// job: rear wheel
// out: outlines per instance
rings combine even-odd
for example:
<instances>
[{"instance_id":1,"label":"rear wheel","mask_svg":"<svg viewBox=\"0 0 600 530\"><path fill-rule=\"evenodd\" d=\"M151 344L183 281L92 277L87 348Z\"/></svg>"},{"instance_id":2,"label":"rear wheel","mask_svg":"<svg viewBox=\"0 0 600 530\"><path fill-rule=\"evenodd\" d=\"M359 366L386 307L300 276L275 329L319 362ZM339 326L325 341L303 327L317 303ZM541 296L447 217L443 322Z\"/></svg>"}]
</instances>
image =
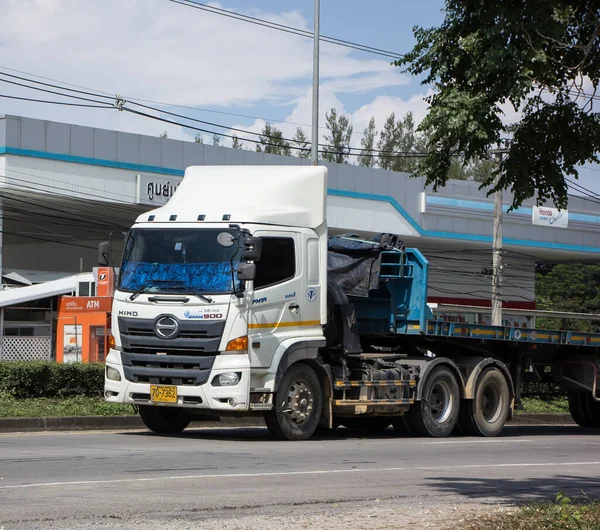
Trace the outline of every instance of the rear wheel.
<instances>
[{"instance_id":1,"label":"rear wheel","mask_svg":"<svg viewBox=\"0 0 600 530\"><path fill-rule=\"evenodd\" d=\"M442 437L448 436L454 429L458 420L460 400L460 390L454 373L448 368L443 365L432 369L424 383L421 400L414 403L405 416L405 425L410 434L419 436Z\"/></svg>"},{"instance_id":2,"label":"rear wheel","mask_svg":"<svg viewBox=\"0 0 600 530\"><path fill-rule=\"evenodd\" d=\"M592 426L596 428L600 428L600 402L596 401L591 394L585 393L586 406L588 418L591 420Z\"/></svg>"},{"instance_id":3,"label":"rear wheel","mask_svg":"<svg viewBox=\"0 0 600 530\"><path fill-rule=\"evenodd\" d=\"M594 426L594 423L589 414L587 403L586 393L577 391L570 391L568 395L569 410L574 421L580 426L586 428L590 428Z\"/></svg>"},{"instance_id":4,"label":"rear wheel","mask_svg":"<svg viewBox=\"0 0 600 530\"><path fill-rule=\"evenodd\" d=\"M143 422L148 429L158 434L177 434L183 431L189 424L191 420L190 417L185 410L180 408L162 407L157 406L139 405L139 413Z\"/></svg>"},{"instance_id":5,"label":"rear wheel","mask_svg":"<svg viewBox=\"0 0 600 530\"><path fill-rule=\"evenodd\" d=\"M476 383L474 396L473 400L465 400L461 408L460 427L465 434L490 437L498 435L502 430L507 419L510 407L510 393L507 380L503 373L497 367L490 367L483 371L479 376Z\"/></svg>"},{"instance_id":6,"label":"rear wheel","mask_svg":"<svg viewBox=\"0 0 600 530\"><path fill-rule=\"evenodd\" d=\"M269 431L274 438L290 440L304 440L310 438L318 427L322 408L322 393L318 377L310 366L303 364L295 364L289 368L282 378L274 398L275 408L265 416L265 422Z\"/></svg>"}]
</instances>

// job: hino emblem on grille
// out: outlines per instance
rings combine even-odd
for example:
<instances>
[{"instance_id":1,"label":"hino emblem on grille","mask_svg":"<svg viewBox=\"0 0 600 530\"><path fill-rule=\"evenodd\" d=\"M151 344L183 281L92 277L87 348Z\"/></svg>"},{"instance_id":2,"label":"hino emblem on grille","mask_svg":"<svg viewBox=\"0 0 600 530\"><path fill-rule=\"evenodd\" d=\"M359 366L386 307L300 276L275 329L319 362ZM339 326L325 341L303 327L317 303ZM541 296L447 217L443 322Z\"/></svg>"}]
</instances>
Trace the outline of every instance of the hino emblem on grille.
<instances>
[{"instance_id":1,"label":"hino emblem on grille","mask_svg":"<svg viewBox=\"0 0 600 530\"><path fill-rule=\"evenodd\" d=\"M176 319L168 316L164 316L156 321L154 328L155 328L155 333L157 337L165 339L170 339L175 337L178 333L179 329L179 325Z\"/></svg>"}]
</instances>

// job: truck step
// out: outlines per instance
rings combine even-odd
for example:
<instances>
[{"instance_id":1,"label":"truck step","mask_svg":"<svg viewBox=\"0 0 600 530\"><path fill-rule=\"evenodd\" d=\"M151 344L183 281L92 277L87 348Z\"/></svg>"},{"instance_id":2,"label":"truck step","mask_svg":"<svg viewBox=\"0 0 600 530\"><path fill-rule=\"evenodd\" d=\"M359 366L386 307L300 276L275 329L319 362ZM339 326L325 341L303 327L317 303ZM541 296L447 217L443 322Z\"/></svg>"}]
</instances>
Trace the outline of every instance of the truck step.
<instances>
[{"instance_id":1,"label":"truck step","mask_svg":"<svg viewBox=\"0 0 600 530\"><path fill-rule=\"evenodd\" d=\"M272 409L273 405L270 403L250 403L250 408L251 410L262 411L268 411Z\"/></svg>"},{"instance_id":2,"label":"truck step","mask_svg":"<svg viewBox=\"0 0 600 530\"><path fill-rule=\"evenodd\" d=\"M363 387L384 387L389 386L412 387L416 386L416 381L412 380L378 380L374 381L336 381L334 385L336 389L340 388Z\"/></svg>"},{"instance_id":3,"label":"truck step","mask_svg":"<svg viewBox=\"0 0 600 530\"><path fill-rule=\"evenodd\" d=\"M382 399L356 400L352 400L344 399L334 400L333 403L336 406L353 406L362 405L366 406L371 405L377 405L381 404L390 405L408 405L413 404L415 400L412 398L401 398L399 399Z\"/></svg>"}]
</instances>

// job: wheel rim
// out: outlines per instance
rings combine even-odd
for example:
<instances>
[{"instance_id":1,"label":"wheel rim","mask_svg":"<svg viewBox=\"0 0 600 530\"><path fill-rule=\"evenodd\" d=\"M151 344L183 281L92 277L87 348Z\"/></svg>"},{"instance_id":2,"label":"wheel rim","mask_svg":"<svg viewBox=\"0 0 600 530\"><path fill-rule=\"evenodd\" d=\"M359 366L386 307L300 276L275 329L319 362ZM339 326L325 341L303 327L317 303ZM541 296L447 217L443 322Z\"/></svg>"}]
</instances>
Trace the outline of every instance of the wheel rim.
<instances>
[{"instance_id":1,"label":"wheel rim","mask_svg":"<svg viewBox=\"0 0 600 530\"><path fill-rule=\"evenodd\" d=\"M289 408L289 416L292 422L298 425L305 423L310 417L312 413L314 404L314 399L312 391L305 381L298 380L291 385L287 395L286 403Z\"/></svg>"},{"instance_id":2,"label":"wheel rim","mask_svg":"<svg viewBox=\"0 0 600 530\"><path fill-rule=\"evenodd\" d=\"M453 406L453 399L451 387L446 381L439 381L434 384L431 390L429 398L427 403L430 410L432 419L438 423L442 423L448 420L452 414Z\"/></svg>"},{"instance_id":3,"label":"wheel rim","mask_svg":"<svg viewBox=\"0 0 600 530\"><path fill-rule=\"evenodd\" d=\"M482 392L481 407L482 415L486 422L493 423L498 420L502 409L502 393L499 385L493 382L489 382L484 388Z\"/></svg>"}]
</instances>

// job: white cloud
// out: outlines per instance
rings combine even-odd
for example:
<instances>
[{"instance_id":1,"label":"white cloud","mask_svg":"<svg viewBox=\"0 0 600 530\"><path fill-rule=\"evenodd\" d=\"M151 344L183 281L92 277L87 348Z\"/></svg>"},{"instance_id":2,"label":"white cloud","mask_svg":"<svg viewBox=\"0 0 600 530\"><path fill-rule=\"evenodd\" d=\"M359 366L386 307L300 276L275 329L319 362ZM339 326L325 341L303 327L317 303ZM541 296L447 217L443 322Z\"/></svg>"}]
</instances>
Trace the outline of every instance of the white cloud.
<instances>
[{"instance_id":1,"label":"white cloud","mask_svg":"<svg viewBox=\"0 0 600 530\"><path fill-rule=\"evenodd\" d=\"M297 100L297 107L291 115L302 114L302 122L307 120L303 110L310 101L307 92L312 77L312 40L240 22L162 0L16 0L6 0L3 6L3 31L0 37L1 65L127 97L203 107L290 103ZM340 107L335 93L358 93L405 84L406 80L387 60L351 55L350 50L324 43L321 47L321 68L323 108ZM21 114L46 119L79 123L122 130L158 134L166 130L170 137L190 137L177 127L114 111L101 111L51 106L0 99L0 113ZM253 15L283 24L309 29L309 25L299 11L268 13L252 10ZM1 93L50 99L54 97L1 83Z\"/></svg>"}]
</instances>

